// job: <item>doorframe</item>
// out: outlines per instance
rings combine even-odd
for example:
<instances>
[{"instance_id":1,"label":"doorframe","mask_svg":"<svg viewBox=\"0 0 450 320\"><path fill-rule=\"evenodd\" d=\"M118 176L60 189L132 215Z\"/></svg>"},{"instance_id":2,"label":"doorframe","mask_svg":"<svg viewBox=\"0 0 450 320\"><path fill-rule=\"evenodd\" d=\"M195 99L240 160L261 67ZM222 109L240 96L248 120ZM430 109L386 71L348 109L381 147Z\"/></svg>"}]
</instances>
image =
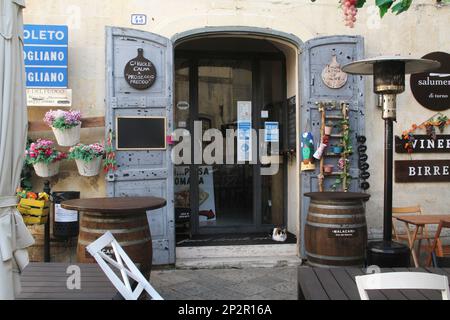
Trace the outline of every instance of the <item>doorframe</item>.
<instances>
[{"instance_id":1,"label":"doorframe","mask_svg":"<svg viewBox=\"0 0 450 320\"><path fill-rule=\"evenodd\" d=\"M282 150L287 141L286 121L287 116L286 67L286 56L281 52L266 53L256 52L233 52L205 51L200 52L194 51L183 51L181 50L176 52L177 58L187 59L189 67L189 101L190 107L189 128L190 132L194 132L193 120L191 115L198 115L198 61L201 59L246 59L252 62L252 70L252 115L253 128L257 130L261 128L260 118L261 96L261 83L259 73L261 68L260 61L265 60L281 61L281 83L284 100L282 99L282 128L283 145L280 149ZM261 212L262 201L261 197L262 193L261 186L262 179L260 174L261 166L258 158L257 163L252 165L253 203L252 209L253 224L242 226L238 225L218 227L206 226L200 228L198 218L198 188L191 188L198 185L198 164L193 164L189 165L191 190L190 194L191 214L191 234L203 234L236 232L240 233L251 232L261 232L274 227L274 224L262 224L262 216L258 216L258 212ZM287 192L284 192L283 199L283 220L287 225ZM284 171L283 176L284 189L287 190L287 162L283 161L282 167ZM195 154L196 143L191 143L191 154ZM254 110L255 106L259 110Z\"/></svg>"},{"instance_id":2,"label":"doorframe","mask_svg":"<svg viewBox=\"0 0 450 320\"><path fill-rule=\"evenodd\" d=\"M268 28L245 26L206 26L192 29L177 33L170 38L173 44L173 49L175 54L176 46L184 42L198 38L225 36L232 36L241 38L264 39L281 43L292 47L297 53L297 69L295 72L297 76L297 80L295 94L296 98L296 110L300 109L301 94L300 85L303 68L301 64L301 56L304 43L300 38L293 34ZM288 204L289 202L287 188L284 200L284 219L287 228L288 222L289 211ZM301 230L301 223L300 219L296 224L297 245L303 242L300 238ZM284 177L286 187L288 183L288 168L287 161L283 161L286 163ZM284 75L283 79L285 88L287 88L287 74L286 65L284 65ZM301 208L302 197L297 195L297 210ZM296 127L299 128L300 121L298 112L297 111ZM301 179L298 179L298 190L300 190ZM287 134L287 129L285 125L285 131ZM297 168L299 164L297 159ZM197 221L193 223L199 223Z\"/></svg>"}]
</instances>

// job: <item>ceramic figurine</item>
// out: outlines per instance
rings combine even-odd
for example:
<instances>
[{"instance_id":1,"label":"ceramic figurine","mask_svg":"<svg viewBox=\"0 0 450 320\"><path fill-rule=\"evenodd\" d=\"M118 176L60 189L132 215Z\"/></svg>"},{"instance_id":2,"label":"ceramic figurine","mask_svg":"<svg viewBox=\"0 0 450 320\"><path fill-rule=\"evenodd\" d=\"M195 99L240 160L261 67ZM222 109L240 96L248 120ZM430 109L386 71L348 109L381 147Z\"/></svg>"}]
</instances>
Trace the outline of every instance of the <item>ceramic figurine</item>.
<instances>
[{"instance_id":1,"label":"ceramic figurine","mask_svg":"<svg viewBox=\"0 0 450 320\"><path fill-rule=\"evenodd\" d=\"M302 153L302 158L303 160L301 164L301 169L302 171L307 170L314 170L315 168L313 161L314 146L313 137L311 132L305 131L302 135L301 143Z\"/></svg>"}]
</instances>

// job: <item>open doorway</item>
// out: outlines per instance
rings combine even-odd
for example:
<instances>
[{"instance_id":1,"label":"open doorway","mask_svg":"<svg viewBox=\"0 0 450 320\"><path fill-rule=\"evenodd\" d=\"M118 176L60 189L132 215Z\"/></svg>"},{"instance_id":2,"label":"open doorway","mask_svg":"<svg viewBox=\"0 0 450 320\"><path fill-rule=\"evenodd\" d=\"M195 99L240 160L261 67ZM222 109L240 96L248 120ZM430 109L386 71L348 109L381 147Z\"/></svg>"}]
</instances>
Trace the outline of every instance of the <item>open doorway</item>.
<instances>
[{"instance_id":1,"label":"open doorway","mask_svg":"<svg viewBox=\"0 0 450 320\"><path fill-rule=\"evenodd\" d=\"M286 120L287 116L286 89L286 59L284 53L270 40L225 36L192 39L177 45L175 49L175 88L174 129L181 128L194 132L194 121L201 121L202 131L213 128L222 132L225 141L227 129L237 129L241 108L251 106L248 119L252 129L264 129L269 122L279 128L280 162L278 172L273 175L261 175L261 162L241 164L237 162L239 156L238 143L235 138L234 144L235 158L233 164L206 164L204 161L196 164L175 166L174 178L175 198L175 214L179 227L177 231L190 235L233 234L253 234L258 233L269 234L275 226L287 226L286 184L287 176L286 161L283 161L282 151L286 148ZM263 145L265 141L257 137L257 146ZM201 142L204 147L209 143Z\"/></svg>"}]
</instances>

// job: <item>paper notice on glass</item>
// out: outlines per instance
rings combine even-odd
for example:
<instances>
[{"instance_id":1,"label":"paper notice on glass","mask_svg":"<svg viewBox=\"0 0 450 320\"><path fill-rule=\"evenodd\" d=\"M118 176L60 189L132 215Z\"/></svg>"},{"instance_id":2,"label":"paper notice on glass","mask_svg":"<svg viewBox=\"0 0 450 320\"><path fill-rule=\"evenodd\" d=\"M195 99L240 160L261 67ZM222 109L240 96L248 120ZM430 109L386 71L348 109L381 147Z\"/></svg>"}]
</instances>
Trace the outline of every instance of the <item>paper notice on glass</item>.
<instances>
[{"instance_id":1,"label":"paper notice on glass","mask_svg":"<svg viewBox=\"0 0 450 320\"><path fill-rule=\"evenodd\" d=\"M250 123L252 119L250 118L252 117L251 110L251 101L237 101L237 110L238 116L237 118L238 122L245 121L249 121Z\"/></svg>"},{"instance_id":2,"label":"paper notice on glass","mask_svg":"<svg viewBox=\"0 0 450 320\"><path fill-rule=\"evenodd\" d=\"M238 117L237 130L237 161L252 161L251 157L252 153L252 139L251 130L252 126L251 101L237 101L237 113Z\"/></svg>"},{"instance_id":3,"label":"paper notice on glass","mask_svg":"<svg viewBox=\"0 0 450 320\"><path fill-rule=\"evenodd\" d=\"M74 222L78 221L78 211L74 210L69 210L62 208L60 204L55 204L55 222Z\"/></svg>"},{"instance_id":4,"label":"paper notice on glass","mask_svg":"<svg viewBox=\"0 0 450 320\"><path fill-rule=\"evenodd\" d=\"M265 130L264 135L264 141L267 142L279 142L279 127L278 122L264 122L264 126Z\"/></svg>"}]
</instances>

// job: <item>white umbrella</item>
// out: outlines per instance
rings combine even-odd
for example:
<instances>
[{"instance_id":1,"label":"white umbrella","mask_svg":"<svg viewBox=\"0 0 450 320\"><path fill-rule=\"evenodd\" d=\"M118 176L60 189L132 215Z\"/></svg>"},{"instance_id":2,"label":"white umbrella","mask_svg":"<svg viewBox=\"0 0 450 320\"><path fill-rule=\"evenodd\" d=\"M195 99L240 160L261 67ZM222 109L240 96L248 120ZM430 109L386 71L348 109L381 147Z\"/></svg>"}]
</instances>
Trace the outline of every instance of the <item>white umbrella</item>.
<instances>
[{"instance_id":1,"label":"white umbrella","mask_svg":"<svg viewBox=\"0 0 450 320\"><path fill-rule=\"evenodd\" d=\"M20 291L20 281L19 274L28 263L28 253L26 248L34 243L34 240L24 223L21 214L16 210L17 200L15 193L20 181L20 175L23 164L27 130L27 117L25 87L25 76L23 56L23 27L22 10L25 6L25 0L0 0L0 299L13 299Z\"/></svg>"}]
</instances>

